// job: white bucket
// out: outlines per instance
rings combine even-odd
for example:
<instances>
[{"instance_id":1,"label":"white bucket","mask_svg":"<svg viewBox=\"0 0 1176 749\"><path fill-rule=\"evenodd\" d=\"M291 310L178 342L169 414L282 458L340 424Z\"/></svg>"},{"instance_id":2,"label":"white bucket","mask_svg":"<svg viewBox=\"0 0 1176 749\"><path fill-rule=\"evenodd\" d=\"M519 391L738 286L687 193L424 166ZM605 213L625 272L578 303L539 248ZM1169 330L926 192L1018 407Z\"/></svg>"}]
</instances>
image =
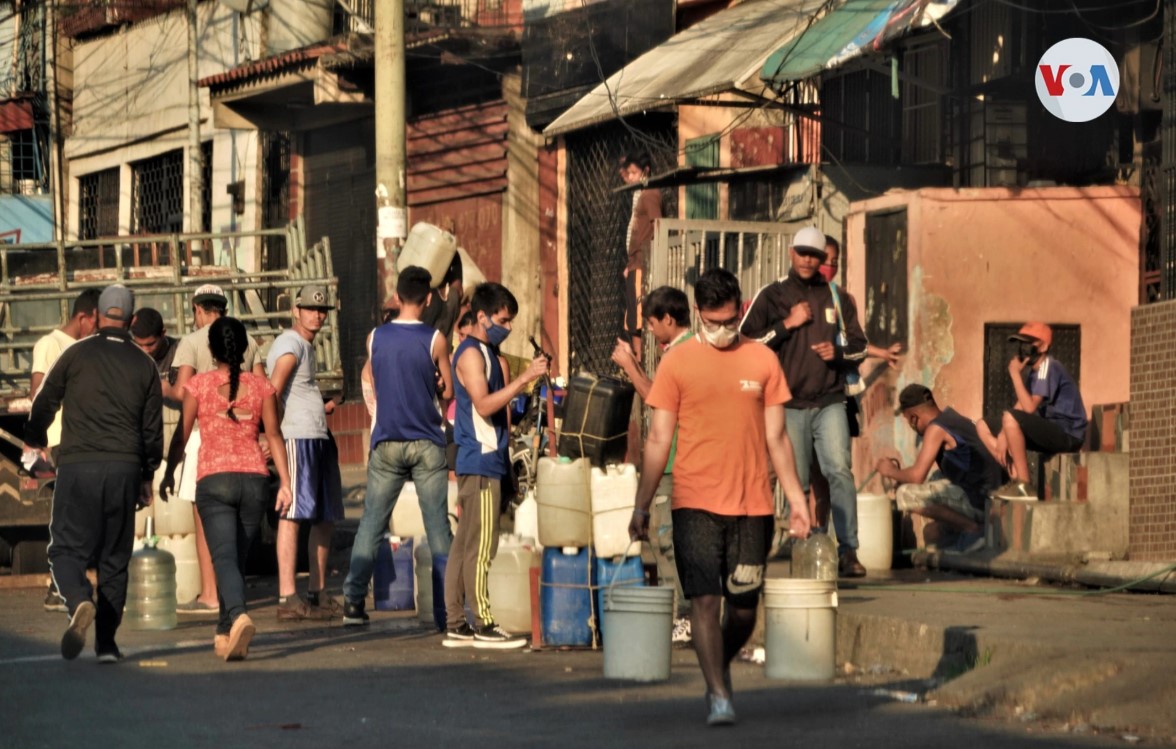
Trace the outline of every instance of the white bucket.
<instances>
[{"instance_id":1,"label":"white bucket","mask_svg":"<svg viewBox=\"0 0 1176 749\"><path fill-rule=\"evenodd\" d=\"M836 581L789 579L768 579L764 581L765 623L765 675L771 679L814 681L827 681L833 678L835 670L835 618L837 603Z\"/></svg>"},{"instance_id":2,"label":"white bucket","mask_svg":"<svg viewBox=\"0 0 1176 749\"><path fill-rule=\"evenodd\" d=\"M867 570L888 570L892 567L893 547L892 501L884 494L858 493L857 498L858 526L859 547L857 551L858 559Z\"/></svg>"},{"instance_id":3,"label":"white bucket","mask_svg":"<svg viewBox=\"0 0 1176 749\"><path fill-rule=\"evenodd\" d=\"M648 682L669 680L671 668L671 644L675 590L671 587L617 587L604 591L604 628L612 634L604 640L604 678Z\"/></svg>"}]
</instances>

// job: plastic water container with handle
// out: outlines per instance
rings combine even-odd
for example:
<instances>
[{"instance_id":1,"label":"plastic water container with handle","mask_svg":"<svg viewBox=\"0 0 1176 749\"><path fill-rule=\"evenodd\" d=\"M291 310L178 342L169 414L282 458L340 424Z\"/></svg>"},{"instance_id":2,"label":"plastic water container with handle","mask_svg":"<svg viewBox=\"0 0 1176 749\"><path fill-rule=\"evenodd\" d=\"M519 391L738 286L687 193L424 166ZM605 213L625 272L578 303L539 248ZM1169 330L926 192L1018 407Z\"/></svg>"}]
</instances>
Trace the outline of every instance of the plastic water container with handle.
<instances>
[{"instance_id":1,"label":"plastic water container with handle","mask_svg":"<svg viewBox=\"0 0 1176 749\"><path fill-rule=\"evenodd\" d=\"M553 459L544 457L539 460L537 473L536 498L538 505L538 520L539 542L545 547L585 547L589 545L591 536L590 461L584 458L573 460L567 458Z\"/></svg>"},{"instance_id":2,"label":"plastic water container with handle","mask_svg":"<svg viewBox=\"0 0 1176 749\"><path fill-rule=\"evenodd\" d=\"M630 464L617 465L611 464L602 469L591 468L591 501L594 551L598 557L609 559L629 554L630 542L628 529L633 512L638 482L636 468ZM639 553L640 547L635 547L632 553Z\"/></svg>"},{"instance_id":3,"label":"plastic water container with handle","mask_svg":"<svg viewBox=\"0 0 1176 749\"><path fill-rule=\"evenodd\" d=\"M176 569L174 557L165 550L155 548L154 518L146 518L144 547L134 553L128 566L128 587L123 622L128 628L138 630L173 630L177 625L176 601Z\"/></svg>"},{"instance_id":4,"label":"plastic water container with handle","mask_svg":"<svg viewBox=\"0 0 1176 749\"><path fill-rule=\"evenodd\" d=\"M448 270L457 251L456 237L452 234L426 222L418 222L411 229L400 252L397 263L397 270L401 271L410 266L422 267L430 273L432 287L437 288Z\"/></svg>"}]
</instances>

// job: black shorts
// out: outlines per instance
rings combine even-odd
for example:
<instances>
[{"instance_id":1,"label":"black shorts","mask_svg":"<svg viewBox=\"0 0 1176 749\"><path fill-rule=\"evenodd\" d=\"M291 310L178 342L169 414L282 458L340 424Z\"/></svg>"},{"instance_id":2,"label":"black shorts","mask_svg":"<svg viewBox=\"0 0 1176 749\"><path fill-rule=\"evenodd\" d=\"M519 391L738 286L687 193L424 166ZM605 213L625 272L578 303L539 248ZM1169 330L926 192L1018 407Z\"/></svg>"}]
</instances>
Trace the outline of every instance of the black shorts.
<instances>
[{"instance_id":1,"label":"black shorts","mask_svg":"<svg viewBox=\"0 0 1176 749\"><path fill-rule=\"evenodd\" d=\"M1025 438L1027 450L1053 455L1061 453L1074 452L1080 449L1083 443L1082 439L1071 436L1055 423L1035 414L1017 410L1008 411L1018 423Z\"/></svg>"},{"instance_id":2,"label":"black shorts","mask_svg":"<svg viewBox=\"0 0 1176 749\"><path fill-rule=\"evenodd\" d=\"M684 595L688 600L699 596L720 595L725 597L729 605L739 608L755 608L758 602L774 527L774 516L725 516L694 509L678 509L672 511L673 540L676 558L676 564Z\"/></svg>"}]
</instances>

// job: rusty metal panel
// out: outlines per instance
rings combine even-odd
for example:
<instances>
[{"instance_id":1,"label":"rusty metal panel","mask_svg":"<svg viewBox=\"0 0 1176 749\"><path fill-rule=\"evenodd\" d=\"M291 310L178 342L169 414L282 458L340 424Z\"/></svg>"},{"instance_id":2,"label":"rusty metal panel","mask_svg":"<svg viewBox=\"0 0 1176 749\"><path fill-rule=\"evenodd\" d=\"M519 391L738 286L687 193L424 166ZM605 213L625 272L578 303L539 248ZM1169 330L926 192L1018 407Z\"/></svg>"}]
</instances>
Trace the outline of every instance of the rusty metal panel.
<instances>
[{"instance_id":1,"label":"rusty metal panel","mask_svg":"<svg viewBox=\"0 0 1176 749\"><path fill-rule=\"evenodd\" d=\"M757 166L785 164L786 129L782 126L733 129L730 138L730 167L735 168Z\"/></svg>"}]
</instances>

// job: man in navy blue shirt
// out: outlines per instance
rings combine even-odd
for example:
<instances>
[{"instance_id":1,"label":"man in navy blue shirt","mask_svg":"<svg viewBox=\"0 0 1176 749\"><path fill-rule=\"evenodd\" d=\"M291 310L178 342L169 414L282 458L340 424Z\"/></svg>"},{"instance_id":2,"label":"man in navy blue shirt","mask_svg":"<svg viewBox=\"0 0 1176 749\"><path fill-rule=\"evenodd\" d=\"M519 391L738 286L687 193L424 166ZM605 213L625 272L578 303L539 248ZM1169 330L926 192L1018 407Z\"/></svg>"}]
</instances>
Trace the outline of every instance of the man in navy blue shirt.
<instances>
[{"instance_id":1,"label":"man in navy blue shirt","mask_svg":"<svg viewBox=\"0 0 1176 749\"><path fill-rule=\"evenodd\" d=\"M1010 360L1008 370L1017 398L1014 408L1003 412L999 433L995 435L983 421L977 423L978 433L999 463L1007 467L1012 482L995 494L1002 497L1037 497L1036 488L1031 486L1026 451L1032 450L1050 455L1077 451L1082 445L1088 421L1084 404L1077 385L1058 360L1048 355L1052 339L1052 328L1043 322L1028 322L1009 341L1018 343L1018 354Z\"/></svg>"}]
</instances>

